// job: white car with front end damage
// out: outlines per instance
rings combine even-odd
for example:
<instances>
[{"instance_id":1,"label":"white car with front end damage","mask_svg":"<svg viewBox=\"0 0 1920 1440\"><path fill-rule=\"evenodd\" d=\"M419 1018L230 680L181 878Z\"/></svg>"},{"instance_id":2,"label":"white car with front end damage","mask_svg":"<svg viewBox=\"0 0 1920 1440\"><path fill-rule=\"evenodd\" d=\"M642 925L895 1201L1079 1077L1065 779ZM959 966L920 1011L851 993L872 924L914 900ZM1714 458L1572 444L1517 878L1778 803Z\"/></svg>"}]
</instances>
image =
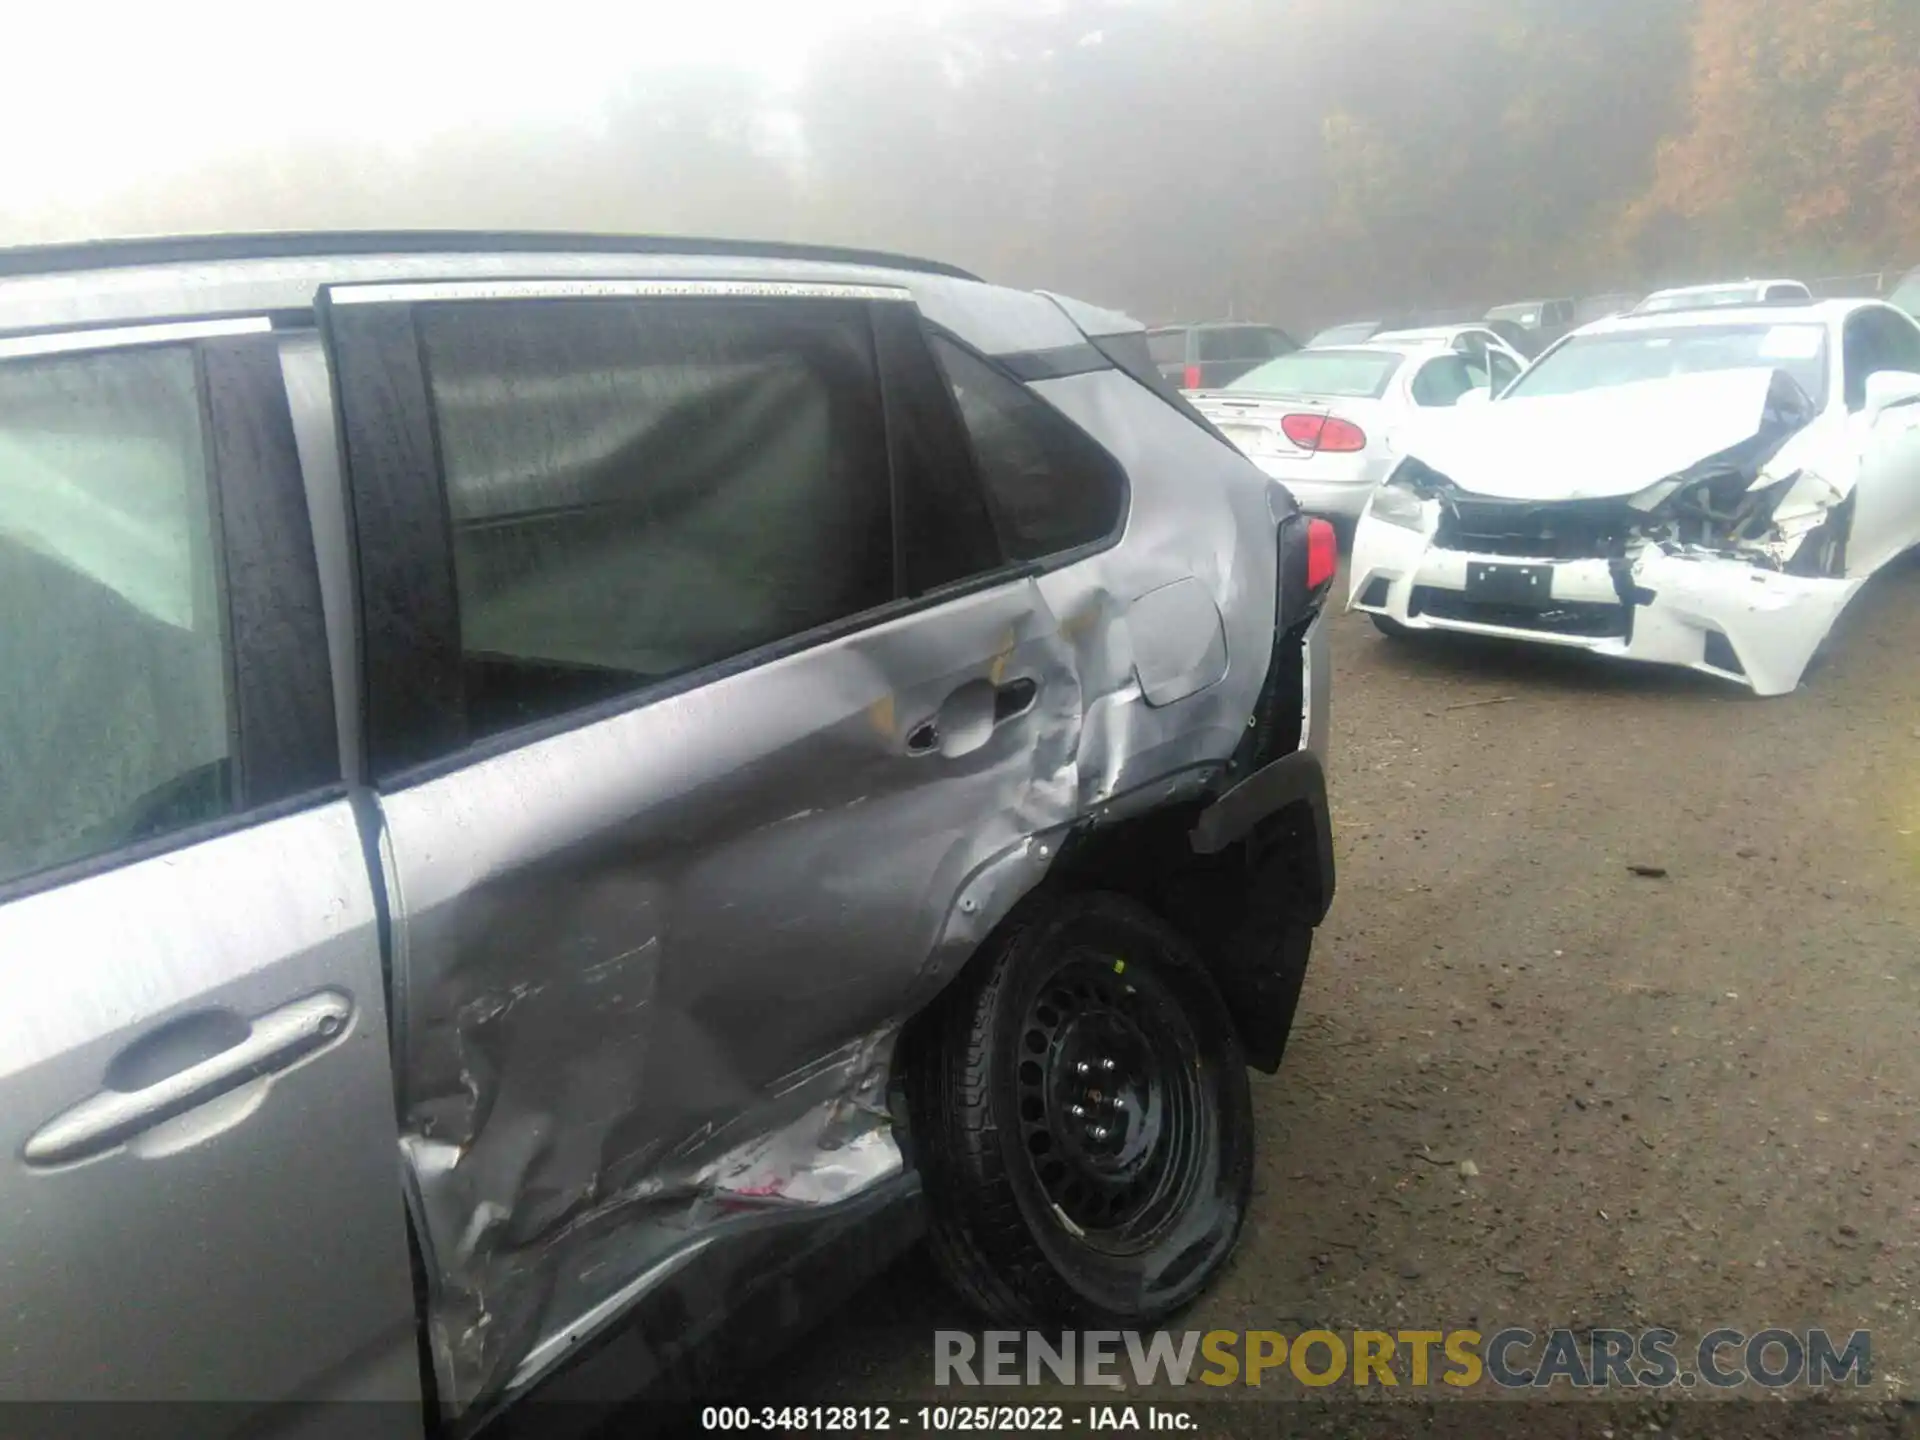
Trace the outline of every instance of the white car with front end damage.
<instances>
[{"instance_id":1,"label":"white car with front end damage","mask_svg":"<svg viewBox=\"0 0 1920 1440\"><path fill-rule=\"evenodd\" d=\"M1615 317L1581 329L1552 348L1493 402L1424 416L1389 478L1375 490L1354 535L1349 603L1392 637L1453 630L1500 636L1691 668L1743 682L1760 696L1790 693L1851 599L1873 573L1920 542L1920 324L1878 301L1837 300L1798 306Z\"/></svg>"},{"instance_id":2,"label":"white car with front end damage","mask_svg":"<svg viewBox=\"0 0 1920 1440\"><path fill-rule=\"evenodd\" d=\"M1509 384L1525 366L1525 360L1494 333L1482 327L1462 326L1384 334L1365 344L1297 351L1261 365L1222 388L1192 394L1192 404L1269 477L1282 483L1294 500L1307 513L1347 522L1359 517L1373 489L1397 463L1401 436L1420 412L1449 409L1473 392L1494 393Z\"/></svg>"}]
</instances>

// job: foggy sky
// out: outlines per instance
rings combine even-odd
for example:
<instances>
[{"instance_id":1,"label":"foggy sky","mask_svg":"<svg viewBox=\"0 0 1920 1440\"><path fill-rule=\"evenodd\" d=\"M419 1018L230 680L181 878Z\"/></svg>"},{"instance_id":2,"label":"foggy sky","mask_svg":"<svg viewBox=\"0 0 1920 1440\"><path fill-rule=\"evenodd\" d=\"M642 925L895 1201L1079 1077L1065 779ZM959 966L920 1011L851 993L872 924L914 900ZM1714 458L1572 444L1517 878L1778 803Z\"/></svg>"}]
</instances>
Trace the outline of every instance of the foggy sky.
<instances>
[{"instance_id":1,"label":"foggy sky","mask_svg":"<svg viewBox=\"0 0 1920 1440\"><path fill-rule=\"evenodd\" d=\"M342 0L318 10L202 0L172 7L39 7L10 18L0 73L0 242L21 243L123 234L244 229L473 226L730 235L857 244L930 253L1007 282L1061 289L1156 320L1252 314L1297 328L1397 304L1474 302L1652 282L1676 255L1615 243L1616 221L1648 185L1659 144L1684 118L1690 0L954 0L712 0L708 5L561 0L514 8Z\"/></svg>"}]
</instances>

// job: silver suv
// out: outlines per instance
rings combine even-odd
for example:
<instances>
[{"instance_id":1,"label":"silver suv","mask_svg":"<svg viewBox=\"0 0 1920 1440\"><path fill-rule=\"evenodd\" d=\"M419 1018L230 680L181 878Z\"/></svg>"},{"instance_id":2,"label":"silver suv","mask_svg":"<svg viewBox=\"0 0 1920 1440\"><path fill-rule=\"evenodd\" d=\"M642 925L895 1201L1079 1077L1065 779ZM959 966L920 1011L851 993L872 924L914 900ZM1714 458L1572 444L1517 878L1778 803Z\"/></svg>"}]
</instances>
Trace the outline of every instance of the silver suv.
<instances>
[{"instance_id":1,"label":"silver suv","mask_svg":"<svg viewBox=\"0 0 1920 1440\"><path fill-rule=\"evenodd\" d=\"M555 237L399 235L152 242L0 254L0 748L0 1113L6 1127L0 1396L246 1402L387 1398L405 1430L482 1423L524 1399L667 1383L732 1316L787 1319L843 1294L919 1237L981 1312L1009 1322L1147 1324L1193 1298L1230 1253L1249 1206L1253 1137L1247 1069L1278 1066L1334 872L1321 766L1329 684L1320 610L1334 570L1332 538L1171 394L1126 318L920 262L848 252ZM243 1402L209 1412L238 1429L259 1419Z\"/></svg>"}]
</instances>

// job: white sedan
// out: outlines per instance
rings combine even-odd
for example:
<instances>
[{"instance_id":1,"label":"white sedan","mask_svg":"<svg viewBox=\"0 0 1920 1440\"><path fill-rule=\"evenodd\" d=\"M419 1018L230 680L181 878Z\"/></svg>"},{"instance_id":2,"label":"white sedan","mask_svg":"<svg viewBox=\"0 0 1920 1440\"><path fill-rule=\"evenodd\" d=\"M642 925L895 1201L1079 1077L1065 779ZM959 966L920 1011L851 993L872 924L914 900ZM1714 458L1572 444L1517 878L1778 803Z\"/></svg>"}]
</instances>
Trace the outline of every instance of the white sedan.
<instances>
[{"instance_id":1,"label":"white sedan","mask_svg":"<svg viewBox=\"0 0 1920 1440\"><path fill-rule=\"evenodd\" d=\"M1374 486L1388 474L1398 460L1400 436L1417 413L1451 408L1469 393L1498 391L1519 374L1526 362L1492 331L1473 325L1382 334L1363 344L1297 351L1264 363L1222 388L1191 393L1191 402L1270 477L1283 483L1298 504L1312 515L1351 520L1358 516Z\"/></svg>"},{"instance_id":2,"label":"white sedan","mask_svg":"<svg viewBox=\"0 0 1920 1440\"><path fill-rule=\"evenodd\" d=\"M1761 696L1790 693L1843 609L1875 571L1920 543L1920 324L1879 301L1835 300L1802 305L1618 317L1583 328L1556 344L1494 401L1423 417L1390 477L1374 491L1353 541L1350 602L1394 637L1443 630L1495 635L1698 669L1745 683Z\"/></svg>"}]
</instances>

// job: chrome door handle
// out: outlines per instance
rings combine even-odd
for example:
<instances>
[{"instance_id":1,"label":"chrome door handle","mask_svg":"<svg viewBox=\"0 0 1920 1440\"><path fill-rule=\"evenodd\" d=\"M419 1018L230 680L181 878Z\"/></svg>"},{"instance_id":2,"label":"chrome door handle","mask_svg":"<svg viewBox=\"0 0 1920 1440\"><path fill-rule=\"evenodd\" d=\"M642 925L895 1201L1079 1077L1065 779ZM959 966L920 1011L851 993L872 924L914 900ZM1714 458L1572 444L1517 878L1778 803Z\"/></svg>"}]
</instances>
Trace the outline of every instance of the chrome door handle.
<instances>
[{"instance_id":1,"label":"chrome door handle","mask_svg":"<svg viewBox=\"0 0 1920 1440\"><path fill-rule=\"evenodd\" d=\"M102 1152L263 1075L283 1069L343 1034L354 1009L350 997L337 991L322 991L255 1018L245 1039L205 1059L169 1074L136 1091L102 1090L47 1122L26 1143L22 1156L29 1165L51 1166L71 1163Z\"/></svg>"}]
</instances>

